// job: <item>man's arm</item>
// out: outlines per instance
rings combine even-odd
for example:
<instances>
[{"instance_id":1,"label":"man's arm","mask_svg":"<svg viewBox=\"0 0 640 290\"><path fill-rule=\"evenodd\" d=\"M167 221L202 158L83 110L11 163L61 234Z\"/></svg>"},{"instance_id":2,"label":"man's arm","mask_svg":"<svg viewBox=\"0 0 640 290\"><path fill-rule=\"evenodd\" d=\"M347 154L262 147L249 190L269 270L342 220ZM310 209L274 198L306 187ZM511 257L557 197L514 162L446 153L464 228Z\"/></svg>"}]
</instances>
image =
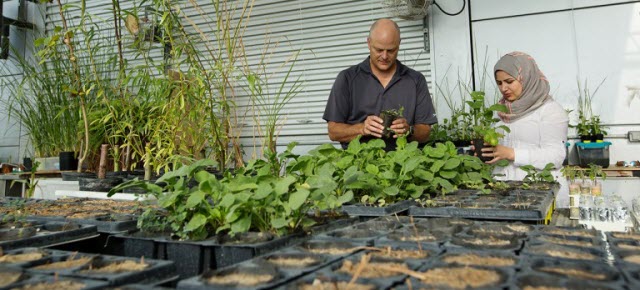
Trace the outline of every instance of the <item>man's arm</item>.
<instances>
[{"instance_id":1,"label":"man's arm","mask_svg":"<svg viewBox=\"0 0 640 290\"><path fill-rule=\"evenodd\" d=\"M428 141L431 129L431 126L426 124L417 124L415 125L414 126L414 131L412 135L410 136L409 141L416 141L419 143L424 143Z\"/></svg>"},{"instance_id":2,"label":"man's arm","mask_svg":"<svg viewBox=\"0 0 640 290\"><path fill-rule=\"evenodd\" d=\"M349 124L331 121L328 122L328 131L330 140L347 143L354 139L359 135L368 136L370 135L379 138L381 138L384 127L382 124L383 120L377 116L369 115L363 123L353 124Z\"/></svg>"}]
</instances>

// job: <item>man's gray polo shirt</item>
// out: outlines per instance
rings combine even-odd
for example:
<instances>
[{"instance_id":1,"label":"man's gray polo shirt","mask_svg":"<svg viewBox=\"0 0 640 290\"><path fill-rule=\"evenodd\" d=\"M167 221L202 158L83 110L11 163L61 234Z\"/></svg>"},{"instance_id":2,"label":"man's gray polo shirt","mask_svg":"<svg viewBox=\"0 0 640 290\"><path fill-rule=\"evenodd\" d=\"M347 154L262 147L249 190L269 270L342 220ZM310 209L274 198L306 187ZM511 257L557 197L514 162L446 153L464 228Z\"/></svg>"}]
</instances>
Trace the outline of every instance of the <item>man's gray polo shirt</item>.
<instances>
[{"instance_id":1,"label":"man's gray polo shirt","mask_svg":"<svg viewBox=\"0 0 640 290\"><path fill-rule=\"evenodd\" d=\"M384 110L404 108L404 116L410 125L421 124L431 125L438 122L425 78L421 73L407 67L397 61L397 68L395 74L385 89L377 78L372 74L369 57L361 63L340 72L334 83L324 112L323 120L349 124L363 123L368 115L378 115ZM385 140L387 151L396 149L395 138ZM367 141L375 137L363 137L361 141ZM342 147L346 148L349 143L342 143Z\"/></svg>"}]
</instances>

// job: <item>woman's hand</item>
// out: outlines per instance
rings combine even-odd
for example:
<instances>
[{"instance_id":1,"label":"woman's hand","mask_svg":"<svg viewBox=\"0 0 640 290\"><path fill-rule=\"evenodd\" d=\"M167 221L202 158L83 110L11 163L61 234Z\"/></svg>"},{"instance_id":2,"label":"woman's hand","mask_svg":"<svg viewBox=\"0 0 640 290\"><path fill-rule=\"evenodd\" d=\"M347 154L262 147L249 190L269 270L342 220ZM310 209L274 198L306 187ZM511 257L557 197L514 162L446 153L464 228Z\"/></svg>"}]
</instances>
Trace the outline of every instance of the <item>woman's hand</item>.
<instances>
[{"instance_id":1,"label":"woman's hand","mask_svg":"<svg viewBox=\"0 0 640 290\"><path fill-rule=\"evenodd\" d=\"M492 160L485 162L488 164L493 164L501 160L505 160L512 161L515 159L515 153L513 148L507 147L502 145L498 145L494 147L487 147L482 149L483 153L483 156L488 157L493 157Z\"/></svg>"}]
</instances>

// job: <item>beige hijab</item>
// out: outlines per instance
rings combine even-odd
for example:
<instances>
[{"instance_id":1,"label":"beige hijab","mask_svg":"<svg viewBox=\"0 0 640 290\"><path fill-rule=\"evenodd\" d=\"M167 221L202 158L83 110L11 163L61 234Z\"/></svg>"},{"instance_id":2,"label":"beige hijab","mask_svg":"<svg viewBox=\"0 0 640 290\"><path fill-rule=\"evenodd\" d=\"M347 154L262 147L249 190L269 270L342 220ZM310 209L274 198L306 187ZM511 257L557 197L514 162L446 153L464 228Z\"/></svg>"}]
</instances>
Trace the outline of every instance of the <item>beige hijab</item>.
<instances>
[{"instance_id":1,"label":"beige hijab","mask_svg":"<svg viewBox=\"0 0 640 290\"><path fill-rule=\"evenodd\" d=\"M549 94L550 88L548 81L544 75L539 69L534 59L526 53L520 52L512 52L505 55L498 61L494 67L494 77L496 72L500 70L505 72L516 79L522 84L523 88L522 94L518 100L511 102L503 98L498 103L506 105L508 109L508 113L498 112L499 117L506 123L512 122L525 116L534 111L552 98Z\"/></svg>"}]
</instances>

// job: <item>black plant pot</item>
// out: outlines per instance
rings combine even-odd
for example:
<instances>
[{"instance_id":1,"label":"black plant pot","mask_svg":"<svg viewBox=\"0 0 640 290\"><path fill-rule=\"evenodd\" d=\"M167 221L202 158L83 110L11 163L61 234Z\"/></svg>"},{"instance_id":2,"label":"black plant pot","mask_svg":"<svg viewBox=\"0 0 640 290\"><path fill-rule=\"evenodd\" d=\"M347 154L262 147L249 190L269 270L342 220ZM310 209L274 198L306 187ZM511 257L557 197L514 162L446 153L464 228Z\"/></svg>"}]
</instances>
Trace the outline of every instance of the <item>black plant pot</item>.
<instances>
[{"instance_id":1,"label":"black plant pot","mask_svg":"<svg viewBox=\"0 0 640 290\"><path fill-rule=\"evenodd\" d=\"M389 114L382 113L380 117L383 119L383 123L384 129L382 135L386 138L391 138L396 133L392 130L387 128L390 128L393 122L397 117Z\"/></svg>"},{"instance_id":2,"label":"black plant pot","mask_svg":"<svg viewBox=\"0 0 640 290\"><path fill-rule=\"evenodd\" d=\"M591 135L580 135L580 139L582 141L580 142L587 143L591 142L592 138Z\"/></svg>"},{"instance_id":3,"label":"black plant pot","mask_svg":"<svg viewBox=\"0 0 640 290\"><path fill-rule=\"evenodd\" d=\"M75 152L66 151L64 152L60 152L59 155L59 166L61 171L68 171L77 170L78 162L78 160L75 155Z\"/></svg>"},{"instance_id":4,"label":"black plant pot","mask_svg":"<svg viewBox=\"0 0 640 290\"><path fill-rule=\"evenodd\" d=\"M604 135L602 134L596 134L595 136L594 134L594 139L596 140L591 140L595 142L603 141L604 137Z\"/></svg>"},{"instance_id":5,"label":"black plant pot","mask_svg":"<svg viewBox=\"0 0 640 290\"><path fill-rule=\"evenodd\" d=\"M474 151L477 157L480 158L481 161L485 162L489 161L493 159L492 157L483 157L482 154L482 149L485 148L483 139L474 139L473 141L474 147Z\"/></svg>"},{"instance_id":6,"label":"black plant pot","mask_svg":"<svg viewBox=\"0 0 640 290\"><path fill-rule=\"evenodd\" d=\"M23 158L23 164L25 171L30 171L33 165L32 159L30 158Z\"/></svg>"}]
</instances>

